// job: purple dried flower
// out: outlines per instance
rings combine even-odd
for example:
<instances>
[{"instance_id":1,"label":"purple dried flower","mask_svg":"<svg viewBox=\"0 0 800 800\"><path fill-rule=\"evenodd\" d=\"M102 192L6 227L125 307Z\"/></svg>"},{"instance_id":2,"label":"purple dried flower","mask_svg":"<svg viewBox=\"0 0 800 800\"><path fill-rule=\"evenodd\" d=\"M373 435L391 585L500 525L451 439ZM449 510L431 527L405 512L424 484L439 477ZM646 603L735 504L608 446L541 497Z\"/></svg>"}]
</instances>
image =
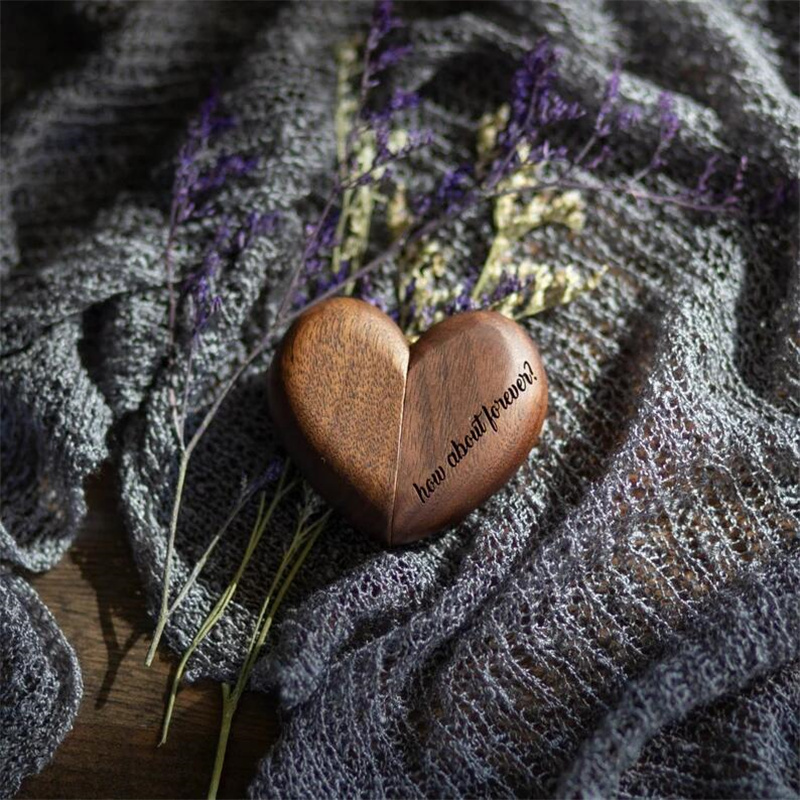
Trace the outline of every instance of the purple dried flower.
<instances>
[{"instance_id":1,"label":"purple dried flower","mask_svg":"<svg viewBox=\"0 0 800 800\"><path fill-rule=\"evenodd\" d=\"M528 162L535 163L546 162L551 163L569 161L569 152L567 147L563 145L554 148L551 144L549 140L544 140L542 144L532 150L528 158Z\"/></svg>"},{"instance_id":2,"label":"purple dried flower","mask_svg":"<svg viewBox=\"0 0 800 800\"><path fill-rule=\"evenodd\" d=\"M731 209L739 203L741 191L744 187L744 177L748 164L747 156L741 158L738 165L730 186L724 194L715 194L712 184L714 178L718 172L718 164L720 159L718 155L712 155L707 160L694 188L685 195L686 205L690 208L701 211L720 211L726 209Z\"/></svg>"},{"instance_id":3,"label":"purple dried flower","mask_svg":"<svg viewBox=\"0 0 800 800\"><path fill-rule=\"evenodd\" d=\"M236 122L233 116L218 114L220 96L218 81L213 81L209 96L202 102L198 116L189 123L189 140L201 143L206 143L211 136L235 126Z\"/></svg>"},{"instance_id":4,"label":"purple dried flower","mask_svg":"<svg viewBox=\"0 0 800 800\"><path fill-rule=\"evenodd\" d=\"M621 131L626 132L636 125L643 118L643 111L641 107L637 105L628 105L621 110L618 116L618 126Z\"/></svg>"},{"instance_id":5,"label":"purple dried flower","mask_svg":"<svg viewBox=\"0 0 800 800\"><path fill-rule=\"evenodd\" d=\"M366 94L368 90L379 85L377 78L378 74L395 65L408 55L411 50L410 45L387 44L385 40L392 31L402 26L402 21L394 15L392 0L380 0L374 4L372 20L365 47L361 94L361 108L362 114L366 109Z\"/></svg>"},{"instance_id":6,"label":"purple dried flower","mask_svg":"<svg viewBox=\"0 0 800 800\"><path fill-rule=\"evenodd\" d=\"M476 198L472 189L473 177L473 166L468 164L464 164L458 167L445 171L435 189L430 193L412 198L411 205L414 216L419 219L443 213L448 215L455 214Z\"/></svg>"},{"instance_id":7,"label":"purple dried flower","mask_svg":"<svg viewBox=\"0 0 800 800\"><path fill-rule=\"evenodd\" d=\"M340 212L336 209L329 209L315 225L306 225L306 244L304 254L303 272L307 280L318 279L329 262L330 254L336 243L336 235Z\"/></svg>"},{"instance_id":8,"label":"purple dried flower","mask_svg":"<svg viewBox=\"0 0 800 800\"><path fill-rule=\"evenodd\" d=\"M576 119L584 115L584 110L578 103L565 101L555 90L557 53L547 39L541 39L524 57L521 67L515 72L512 82L510 119L504 130L498 136L498 154L487 176L487 188L491 189L519 166L519 146L524 143L529 147L528 163L536 163L543 150L542 132L546 127ZM545 151L549 153L549 144Z\"/></svg>"},{"instance_id":9,"label":"purple dried flower","mask_svg":"<svg viewBox=\"0 0 800 800\"><path fill-rule=\"evenodd\" d=\"M394 66L408 56L412 50L411 45L394 45L386 48L377 58L374 62L372 69L372 75L376 75L381 72ZM371 85L377 85L377 81L375 83Z\"/></svg>"},{"instance_id":10,"label":"purple dried flower","mask_svg":"<svg viewBox=\"0 0 800 800\"><path fill-rule=\"evenodd\" d=\"M387 312L387 305L384 299L376 293L370 277L368 275L361 279L359 289L359 295L361 299L374 306L385 313Z\"/></svg>"},{"instance_id":11,"label":"purple dried flower","mask_svg":"<svg viewBox=\"0 0 800 800\"><path fill-rule=\"evenodd\" d=\"M213 239L206 251L199 269L188 276L184 284L184 289L191 301L193 314L192 321L192 336L195 340L200 337L214 315L224 307L222 297L216 293L215 288L219 273L224 263L245 250L257 237L273 231L278 219L277 214L269 213L250 212L242 226L235 230L232 226L229 217L224 217L216 228Z\"/></svg>"},{"instance_id":12,"label":"purple dried flower","mask_svg":"<svg viewBox=\"0 0 800 800\"><path fill-rule=\"evenodd\" d=\"M238 154L221 154L209 169L203 170L200 164L200 155L209 145L212 137L234 126L236 122L233 117L218 113L220 99L218 86L214 84L208 98L202 103L198 117L189 123L186 141L179 151L172 192L171 223L172 228L192 218L205 218L214 214L214 208L207 196L222 188L228 179L249 174L257 165L259 159Z\"/></svg>"},{"instance_id":13,"label":"purple dried flower","mask_svg":"<svg viewBox=\"0 0 800 800\"><path fill-rule=\"evenodd\" d=\"M520 292L523 288L523 284L519 277L513 272L506 271L502 274L490 296L490 303L494 304L499 302L512 294Z\"/></svg>"},{"instance_id":14,"label":"purple dried flower","mask_svg":"<svg viewBox=\"0 0 800 800\"><path fill-rule=\"evenodd\" d=\"M279 455L275 455L268 462L264 470L253 479L248 482L246 475L242 475L242 491L241 496L243 503L254 495L280 479L286 465L286 459Z\"/></svg>"},{"instance_id":15,"label":"purple dried flower","mask_svg":"<svg viewBox=\"0 0 800 800\"><path fill-rule=\"evenodd\" d=\"M374 4L371 26L368 34L366 46L367 52L371 54L378 49L385 37L393 30L403 26L402 20L394 15L393 3L392 0L379 0Z\"/></svg>"},{"instance_id":16,"label":"purple dried flower","mask_svg":"<svg viewBox=\"0 0 800 800\"><path fill-rule=\"evenodd\" d=\"M339 269L334 276L334 281L336 284L340 284L344 282L347 278L350 272L350 261L344 258L341 262Z\"/></svg>"},{"instance_id":17,"label":"purple dried flower","mask_svg":"<svg viewBox=\"0 0 800 800\"><path fill-rule=\"evenodd\" d=\"M211 197L232 178L249 174L256 166L258 159L240 154L221 154L205 172L200 165L200 155L209 145L211 137L234 126L235 119L218 113L219 101L218 87L213 84L211 94L202 104L197 118L190 123L186 141L180 149L174 178L168 238L164 256L170 288L170 306L169 319L170 341L175 342L177 298L173 289L174 271L172 248L179 225L191 219L214 217L217 212ZM208 247L199 268L184 280L184 290L191 301L192 313L192 342L196 341L211 319L222 307L222 299L215 291L216 278L224 260L245 249L254 238L272 229L276 219L276 215L251 213L243 226L235 234L227 216L217 226L212 243Z\"/></svg>"},{"instance_id":18,"label":"purple dried flower","mask_svg":"<svg viewBox=\"0 0 800 800\"><path fill-rule=\"evenodd\" d=\"M664 154L672 144L680 129L680 120L674 110L674 99L669 93L665 92L660 95L658 102L658 107L660 118L660 139L650 164L649 170L658 169L666 165Z\"/></svg>"},{"instance_id":19,"label":"purple dried flower","mask_svg":"<svg viewBox=\"0 0 800 800\"><path fill-rule=\"evenodd\" d=\"M717 165L719 161L719 155L712 155L706 162L703 172L699 176L697 183L693 191L691 192L691 196L699 200L701 200L709 196L711 190L709 185L711 180L717 169Z\"/></svg>"},{"instance_id":20,"label":"purple dried flower","mask_svg":"<svg viewBox=\"0 0 800 800\"><path fill-rule=\"evenodd\" d=\"M724 201L728 205L734 204L738 202L738 197L744 187L744 177L747 170L749 161L747 156L741 156L732 185L727 196Z\"/></svg>"},{"instance_id":21,"label":"purple dried flower","mask_svg":"<svg viewBox=\"0 0 800 800\"><path fill-rule=\"evenodd\" d=\"M738 194L744 187L744 175L747 170L749 160L746 156L742 156L739 160L739 165L733 178L733 185L731 188L731 194Z\"/></svg>"},{"instance_id":22,"label":"purple dried flower","mask_svg":"<svg viewBox=\"0 0 800 800\"><path fill-rule=\"evenodd\" d=\"M256 239L260 237L274 232L280 219L278 212L270 212L264 213L253 211L248 214L244 224L239 230L236 235L233 242L235 253L241 253Z\"/></svg>"},{"instance_id":23,"label":"purple dried flower","mask_svg":"<svg viewBox=\"0 0 800 800\"><path fill-rule=\"evenodd\" d=\"M231 230L229 222L225 217L217 228L213 241L206 251L200 268L185 280L185 289L192 302L193 317L192 322L192 335L194 339L198 338L206 327L212 316L222 308L222 298L214 290L216 280L223 258L222 253L230 243L231 237Z\"/></svg>"},{"instance_id":24,"label":"purple dried flower","mask_svg":"<svg viewBox=\"0 0 800 800\"><path fill-rule=\"evenodd\" d=\"M370 109L368 103L369 90L380 85L378 75L399 62L408 55L411 49L409 45L387 44L386 37L394 30L403 26L400 19L395 17L391 0L381 0L375 4L372 21L365 48L358 116L374 134L377 145L377 154L372 169L402 157L429 142L427 135L419 132L410 134L407 144L398 152L391 152L389 144L394 115L416 107L419 103L419 96L415 93L400 89L395 90L384 107L378 110ZM349 141L347 163L354 169L352 147L357 137L358 128L354 128ZM358 186L371 182L372 176L368 173L352 179Z\"/></svg>"},{"instance_id":25,"label":"purple dried flower","mask_svg":"<svg viewBox=\"0 0 800 800\"><path fill-rule=\"evenodd\" d=\"M193 303L194 314L193 319L193 338L199 338L212 316L222 308L222 297L213 293L210 279L204 276L200 276L191 283L191 296Z\"/></svg>"},{"instance_id":26,"label":"purple dried flower","mask_svg":"<svg viewBox=\"0 0 800 800\"><path fill-rule=\"evenodd\" d=\"M236 154L231 155L221 154L209 171L198 176L190 191L195 195L219 189L232 177L239 177L249 174L258 165L258 157L249 158Z\"/></svg>"},{"instance_id":27,"label":"purple dried flower","mask_svg":"<svg viewBox=\"0 0 800 800\"><path fill-rule=\"evenodd\" d=\"M472 175L472 169L471 165L466 164L445 172L436 191L435 198L436 206L448 213L461 206L464 202L468 195L468 188Z\"/></svg>"},{"instance_id":28,"label":"purple dried flower","mask_svg":"<svg viewBox=\"0 0 800 800\"><path fill-rule=\"evenodd\" d=\"M540 115L543 103L550 97L557 74L556 68L557 54L547 39L540 39L531 51L526 54L522 64L513 77L511 105L512 111L510 127L523 134L531 130Z\"/></svg>"},{"instance_id":29,"label":"purple dried flower","mask_svg":"<svg viewBox=\"0 0 800 800\"><path fill-rule=\"evenodd\" d=\"M269 462L263 475L263 479L265 484L273 483L279 479L283 471L285 463L284 459L279 456L275 456Z\"/></svg>"},{"instance_id":30,"label":"purple dried flower","mask_svg":"<svg viewBox=\"0 0 800 800\"><path fill-rule=\"evenodd\" d=\"M391 160L392 154L389 148L390 134L391 133L388 119L373 119L373 126L376 142L376 153L375 162L379 164L386 163Z\"/></svg>"},{"instance_id":31,"label":"purple dried flower","mask_svg":"<svg viewBox=\"0 0 800 800\"><path fill-rule=\"evenodd\" d=\"M585 164L585 167L589 170L595 170L602 164L609 159L612 154L611 148L606 143L592 159Z\"/></svg>"},{"instance_id":32,"label":"purple dried flower","mask_svg":"<svg viewBox=\"0 0 800 800\"><path fill-rule=\"evenodd\" d=\"M398 111L417 107L419 103L419 96L416 92L411 92L400 89L396 89L393 94L389 102L388 107L391 111Z\"/></svg>"},{"instance_id":33,"label":"purple dried flower","mask_svg":"<svg viewBox=\"0 0 800 800\"><path fill-rule=\"evenodd\" d=\"M450 302L445 310L448 315L474 310L478 307L471 295L471 281L454 300Z\"/></svg>"},{"instance_id":34,"label":"purple dried flower","mask_svg":"<svg viewBox=\"0 0 800 800\"><path fill-rule=\"evenodd\" d=\"M618 60L614 69L607 83L604 94L603 102L597 115L595 122L595 133L598 137L603 138L607 137L612 131L612 115L618 99L620 82L620 64Z\"/></svg>"}]
</instances>

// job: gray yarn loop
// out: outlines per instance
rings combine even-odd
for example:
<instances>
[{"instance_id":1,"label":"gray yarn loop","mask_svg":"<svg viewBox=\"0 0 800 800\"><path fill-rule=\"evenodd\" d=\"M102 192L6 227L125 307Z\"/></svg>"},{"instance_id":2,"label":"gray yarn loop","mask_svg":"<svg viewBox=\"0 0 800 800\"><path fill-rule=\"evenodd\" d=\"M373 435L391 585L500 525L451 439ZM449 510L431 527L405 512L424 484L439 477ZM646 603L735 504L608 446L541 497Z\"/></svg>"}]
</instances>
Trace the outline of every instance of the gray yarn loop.
<instances>
[{"instance_id":1,"label":"gray yarn loop","mask_svg":"<svg viewBox=\"0 0 800 800\"><path fill-rule=\"evenodd\" d=\"M536 230L537 259L589 271L611 267L597 290L529 322L549 373L551 407L541 443L509 485L457 528L418 546L385 553L334 517L300 573L252 683L279 691L285 724L281 741L263 758L250 790L252 797L586 796L796 797L800 791L797 532L800 525L800 280L796 207L751 222L641 206L627 196L587 194L587 227L577 238L555 229ZM123 511L150 612L158 608L178 454L169 411L168 388L181 377L165 373L166 295L163 263L171 169L188 120L219 70L223 104L239 121L221 140L225 151L261 155L256 173L221 195L222 212L280 211L281 225L220 274L224 310L201 338L191 396L192 425L271 318L333 165L334 45L368 24L369 6L357 3L116 3L67 3L25 28L25 5L11 12L26 36L4 48L2 224L2 564L33 570L49 569L70 545L86 512L82 481L110 456L119 469ZM592 1L557 5L517 2L402 4L414 50L397 79L422 95L418 123L435 130L437 147L403 168L409 186L474 157L474 122L503 101L519 55L545 33L561 48L562 90L596 111L608 75L619 58L623 100L654 108L662 91L673 92L683 126L660 182L663 191L689 190L711 153L750 157L754 195L798 176L800 127L796 5L732 0L623 3ZM71 723L81 693L76 659L23 579L0 574L1 793L14 794L22 778L45 764ZM268 353L245 374L193 456L177 540L172 591L183 582L234 502L242 479L260 475L276 447L264 400ZM294 509L280 509L229 611L190 661L189 678L233 679L267 587L291 534ZM166 643L184 650L238 564L256 511L252 504L238 520L165 630ZM451 276L485 256L486 215L446 232ZM620 174L647 159L659 139L658 120L651 114L619 149ZM202 231L182 232L175 263L183 275L202 255ZM374 283L389 295L390 264Z\"/></svg>"}]
</instances>

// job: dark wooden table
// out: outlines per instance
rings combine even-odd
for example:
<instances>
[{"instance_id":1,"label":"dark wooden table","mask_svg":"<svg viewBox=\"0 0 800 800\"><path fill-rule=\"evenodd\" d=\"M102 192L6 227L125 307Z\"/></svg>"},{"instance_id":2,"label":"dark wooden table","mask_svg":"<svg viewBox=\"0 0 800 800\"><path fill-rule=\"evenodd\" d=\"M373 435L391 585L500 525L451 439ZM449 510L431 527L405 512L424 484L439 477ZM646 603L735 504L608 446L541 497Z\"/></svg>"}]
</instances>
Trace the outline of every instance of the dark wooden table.
<instances>
[{"instance_id":1,"label":"dark wooden table","mask_svg":"<svg viewBox=\"0 0 800 800\"><path fill-rule=\"evenodd\" d=\"M210 682L185 686L179 696L168 742L163 748L156 747L167 685L176 660L164 648L150 669L143 666L152 625L145 612L140 583L116 504L113 478L107 470L87 485L90 513L76 543L54 569L31 580L77 652L83 674L84 698L73 729L67 736L49 766L23 783L21 798L178 798L205 797L212 767L220 721L220 688ZM273 699L256 693L244 695L233 728L219 797L242 797L261 757L278 736L278 721Z\"/></svg>"}]
</instances>

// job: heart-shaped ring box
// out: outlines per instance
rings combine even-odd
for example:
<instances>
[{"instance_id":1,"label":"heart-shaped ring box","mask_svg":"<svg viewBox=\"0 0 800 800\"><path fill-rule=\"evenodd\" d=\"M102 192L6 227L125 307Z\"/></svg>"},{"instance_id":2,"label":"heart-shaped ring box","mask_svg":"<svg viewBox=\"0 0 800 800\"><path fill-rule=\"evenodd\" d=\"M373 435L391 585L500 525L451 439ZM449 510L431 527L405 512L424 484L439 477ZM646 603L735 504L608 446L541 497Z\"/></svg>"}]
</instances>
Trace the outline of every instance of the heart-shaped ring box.
<instances>
[{"instance_id":1,"label":"heart-shaped ring box","mask_svg":"<svg viewBox=\"0 0 800 800\"><path fill-rule=\"evenodd\" d=\"M413 542L458 521L504 485L521 464L539 437L547 409L547 380L538 350L523 327L493 311L464 312L440 322L409 347L401 329L386 315L364 301L336 297L311 308L294 322L279 346L269 374L269 403L277 431L292 458L316 490L345 514L355 526L391 546Z\"/></svg>"}]
</instances>

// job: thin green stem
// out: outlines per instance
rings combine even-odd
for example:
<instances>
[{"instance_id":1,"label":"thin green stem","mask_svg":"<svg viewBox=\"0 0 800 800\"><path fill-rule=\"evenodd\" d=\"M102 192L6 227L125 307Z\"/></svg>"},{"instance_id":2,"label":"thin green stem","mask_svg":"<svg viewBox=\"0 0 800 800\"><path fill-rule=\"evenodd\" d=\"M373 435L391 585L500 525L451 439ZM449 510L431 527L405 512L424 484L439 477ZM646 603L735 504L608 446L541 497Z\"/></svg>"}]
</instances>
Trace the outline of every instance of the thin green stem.
<instances>
[{"instance_id":1,"label":"thin green stem","mask_svg":"<svg viewBox=\"0 0 800 800\"><path fill-rule=\"evenodd\" d=\"M162 733L159 745L163 745L166 741L178 691L189 660L202 642L221 619L235 595L240 581L264 533L279 502L294 487L294 481L284 486L288 466L282 475L278 488L267 509L264 511L265 496L262 494L259 511L245 552L234 576L207 616L180 660L173 677L165 711L162 727Z\"/></svg>"},{"instance_id":2,"label":"thin green stem","mask_svg":"<svg viewBox=\"0 0 800 800\"><path fill-rule=\"evenodd\" d=\"M188 409L193 364L195 352L195 342L192 338L188 351L185 369L185 378L183 394L181 405L178 417L181 427L181 441L183 441Z\"/></svg>"},{"instance_id":3,"label":"thin green stem","mask_svg":"<svg viewBox=\"0 0 800 800\"><path fill-rule=\"evenodd\" d=\"M233 691L226 685L223 691L223 717L208 796L209 800L215 800L218 789L226 754L232 720L249 680L253 668L263 648L275 617L298 572L318 538L327 521L330 510L306 528L305 523L308 517L301 517L289 548L284 556L262 606L256 623L247 656L243 664ZM294 558L294 562L283 580L282 576Z\"/></svg>"},{"instance_id":4,"label":"thin green stem","mask_svg":"<svg viewBox=\"0 0 800 800\"><path fill-rule=\"evenodd\" d=\"M151 666L153 660L168 617L169 605L169 595L168 591L170 582L175 539L180 509L180 501L182 497L190 455L190 451L187 449L182 451L179 466L178 475L167 543L160 612L153 638L145 662L145 666Z\"/></svg>"},{"instance_id":5,"label":"thin green stem","mask_svg":"<svg viewBox=\"0 0 800 800\"><path fill-rule=\"evenodd\" d=\"M175 331L177 316L177 297L175 289L175 283L174 264L172 256L172 250L175 238L177 224L175 207L173 206L170 215L169 231L165 248L164 255L167 276L168 288L168 348L171 354L175 341Z\"/></svg>"},{"instance_id":6,"label":"thin green stem","mask_svg":"<svg viewBox=\"0 0 800 800\"><path fill-rule=\"evenodd\" d=\"M159 615L153 637L145 662L146 667L151 665L170 612L169 601L169 587L171 575L171 564L174 552L174 546L180 512L186 475L191 456L216 415L220 407L240 377L250 365L266 348L269 342L269 337L265 336L238 367L219 393L187 445L182 449L177 483L174 496L163 578L162 595Z\"/></svg>"},{"instance_id":7,"label":"thin green stem","mask_svg":"<svg viewBox=\"0 0 800 800\"><path fill-rule=\"evenodd\" d=\"M241 672L236 687L235 692L237 699L244 691L249 680L250 674L264 646L269 632L279 609L299 570L318 538L324 527L330 512L326 512L324 516L307 530L308 538L301 550L276 596L271 608L263 607L263 613L258 617L262 622L260 631L254 647L252 647L244 668Z\"/></svg>"},{"instance_id":8,"label":"thin green stem","mask_svg":"<svg viewBox=\"0 0 800 800\"><path fill-rule=\"evenodd\" d=\"M217 623L226 609L234 595L241 575L250 559L254 543L259 536L259 531L262 527L265 497L262 493L259 511L246 550L237 572L201 625L189 646L183 654L176 668L166 706L162 727L162 733L158 747L166 742L177 695L188 661L200 644Z\"/></svg>"},{"instance_id":9,"label":"thin green stem","mask_svg":"<svg viewBox=\"0 0 800 800\"><path fill-rule=\"evenodd\" d=\"M203 554L195 564L189 576L183 585L177 596L168 609L168 618L180 606L198 577L219 542L239 514L252 497L252 492L243 491L228 516L210 542Z\"/></svg>"},{"instance_id":10,"label":"thin green stem","mask_svg":"<svg viewBox=\"0 0 800 800\"><path fill-rule=\"evenodd\" d=\"M350 71L347 63L343 61L339 53L337 53L338 68L337 73L337 98L335 122L337 155L339 178L342 184L347 180L347 169L349 132L352 128L350 117L347 112L347 95L350 83ZM341 245L348 220L350 205L353 189L345 189L342 194L341 212L337 225L334 248L332 254L332 274L338 274L341 260Z\"/></svg>"},{"instance_id":11,"label":"thin green stem","mask_svg":"<svg viewBox=\"0 0 800 800\"><path fill-rule=\"evenodd\" d=\"M222 718L220 734L215 759L214 767L208 793L208 800L215 800L217 795L229 739L231 726L237 703L230 703L231 697L229 684L223 683L222 688L223 701L222 706Z\"/></svg>"},{"instance_id":12,"label":"thin green stem","mask_svg":"<svg viewBox=\"0 0 800 800\"><path fill-rule=\"evenodd\" d=\"M308 537L315 537L324 526L330 513L328 510L325 515L312 525L306 527L304 518L299 522L294 536L289 548L285 554L278 569L260 610L248 648L248 653L252 653L257 648L262 629L262 623L268 611L272 600L279 588L281 578L299 549L308 542Z\"/></svg>"},{"instance_id":13,"label":"thin green stem","mask_svg":"<svg viewBox=\"0 0 800 800\"><path fill-rule=\"evenodd\" d=\"M331 270L334 275L338 275L341 266L342 250L342 244L349 219L351 205L352 201L353 189L348 189L343 191L342 196L341 211L335 235L335 242L332 253L332 263ZM345 291L350 295L349 287L345 287Z\"/></svg>"}]
</instances>

